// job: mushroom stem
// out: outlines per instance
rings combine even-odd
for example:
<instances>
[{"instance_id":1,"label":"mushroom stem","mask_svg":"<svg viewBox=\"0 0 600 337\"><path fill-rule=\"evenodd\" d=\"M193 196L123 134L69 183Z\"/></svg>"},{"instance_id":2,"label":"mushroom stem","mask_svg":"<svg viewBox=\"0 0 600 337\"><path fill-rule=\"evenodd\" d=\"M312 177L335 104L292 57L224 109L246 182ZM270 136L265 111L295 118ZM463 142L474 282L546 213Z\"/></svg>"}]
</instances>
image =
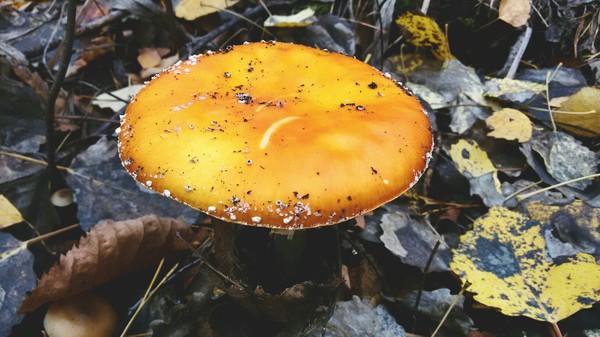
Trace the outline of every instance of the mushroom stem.
<instances>
[{"instance_id":1,"label":"mushroom stem","mask_svg":"<svg viewBox=\"0 0 600 337\"><path fill-rule=\"evenodd\" d=\"M301 281L300 268L304 255L305 257L307 243L306 240L306 230L299 230L295 231L291 230L271 230L270 234L273 238L275 251L275 264L277 268L282 274L282 280L284 284L292 284L296 281Z\"/></svg>"}]
</instances>

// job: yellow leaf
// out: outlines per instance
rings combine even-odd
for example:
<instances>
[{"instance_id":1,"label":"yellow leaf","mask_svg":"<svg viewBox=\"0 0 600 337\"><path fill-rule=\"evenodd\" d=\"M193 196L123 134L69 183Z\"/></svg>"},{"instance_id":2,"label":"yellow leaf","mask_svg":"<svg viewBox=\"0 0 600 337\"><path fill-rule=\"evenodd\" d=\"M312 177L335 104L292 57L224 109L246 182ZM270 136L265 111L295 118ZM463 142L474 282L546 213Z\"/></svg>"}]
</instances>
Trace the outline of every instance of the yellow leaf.
<instances>
[{"instance_id":1,"label":"yellow leaf","mask_svg":"<svg viewBox=\"0 0 600 337\"><path fill-rule=\"evenodd\" d=\"M495 138L510 140L516 140L521 143L526 142L531 138L533 129L531 122L527 116L517 110L509 108L507 108L494 112L490 117L486 119L486 123L493 131L489 132L488 135Z\"/></svg>"},{"instance_id":2,"label":"yellow leaf","mask_svg":"<svg viewBox=\"0 0 600 337\"><path fill-rule=\"evenodd\" d=\"M23 217L17 208L4 196L0 194L0 229L8 227L20 222L24 221Z\"/></svg>"},{"instance_id":3,"label":"yellow leaf","mask_svg":"<svg viewBox=\"0 0 600 337\"><path fill-rule=\"evenodd\" d=\"M501 0L499 8L499 19L503 20L514 27L520 27L526 24L531 12L531 7L530 0Z\"/></svg>"},{"instance_id":4,"label":"yellow leaf","mask_svg":"<svg viewBox=\"0 0 600 337\"><path fill-rule=\"evenodd\" d=\"M209 14L214 13L232 6L239 2L236 0L180 0L175 6L175 15L180 18L190 21L194 20L200 17L205 16Z\"/></svg>"},{"instance_id":5,"label":"yellow leaf","mask_svg":"<svg viewBox=\"0 0 600 337\"><path fill-rule=\"evenodd\" d=\"M520 214L501 207L490 208L489 213L475 221L473 230L462 236L460 246L455 250L451 267L461 278L464 282L470 282L469 291L476 293L474 298L482 304L498 308L507 316L527 316L537 320L555 323L600 300L600 267L591 255L584 254L552 260L546 256L545 234L553 228L547 223L534 221Z\"/></svg>"},{"instance_id":6,"label":"yellow leaf","mask_svg":"<svg viewBox=\"0 0 600 337\"><path fill-rule=\"evenodd\" d=\"M495 172L496 170L489 158L486 152L481 149L476 142L461 139L455 144L451 146L450 155L458 170L463 174L467 172L473 177L478 177L491 172Z\"/></svg>"},{"instance_id":7,"label":"yellow leaf","mask_svg":"<svg viewBox=\"0 0 600 337\"><path fill-rule=\"evenodd\" d=\"M396 22L402 31L404 36L408 42L418 47L423 47L428 48L431 52L438 60L443 61L454 58L450 53L446 39L444 34L435 21L425 15L419 14L415 14L410 12L406 12L399 16Z\"/></svg>"},{"instance_id":8,"label":"yellow leaf","mask_svg":"<svg viewBox=\"0 0 600 337\"><path fill-rule=\"evenodd\" d=\"M528 96L530 97L545 90L545 86L546 85L529 81L519 80L504 78L493 78L488 81L489 84L486 83L486 89L487 89L488 85L492 90L486 90L486 93L487 96L494 97L498 98L504 95L516 94L529 93ZM491 84L495 85L492 89Z\"/></svg>"},{"instance_id":9,"label":"yellow leaf","mask_svg":"<svg viewBox=\"0 0 600 337\"><path fill-rule=\"evenodd\" d=\"M307 8L297 13L292 15L272 15L267 18L264 23L264 27L285 27L289 28L294 27L302 27L307 26L311 24L317 20L315 16L314 17L315 11L311 8Z\"/></svg>"},{"instance_id":10,"label":"yellow leaf","mask_svg":"<svg viewBox=\"0 0 600 337\"><path fill-rule=\"evenodd\" d=\"M590 87L586 87L573 95L560 105L559 111L564 111L565 113L556 112L554 115L555 122L565 129L580 136L590 138L600 136L600 89Z\"/></svg>"}]
</instances>

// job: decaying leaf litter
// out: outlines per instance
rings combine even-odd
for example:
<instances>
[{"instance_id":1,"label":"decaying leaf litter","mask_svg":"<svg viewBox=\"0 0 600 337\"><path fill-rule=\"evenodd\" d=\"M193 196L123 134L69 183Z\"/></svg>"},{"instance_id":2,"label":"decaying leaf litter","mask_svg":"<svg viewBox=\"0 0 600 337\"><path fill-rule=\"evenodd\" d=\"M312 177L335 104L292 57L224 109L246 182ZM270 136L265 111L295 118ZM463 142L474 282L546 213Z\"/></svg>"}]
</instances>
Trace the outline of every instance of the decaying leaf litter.
<instances>
[{"instance_id":1,"label":"decaying leaf litter","mask_svg":"<svg viewBox=\"0 0 600 337\"><path fill-rule=\"evenodd\" d=\"M593 1L558 3L505 0L494 3L437 1L423 3L275 2L256 4L217 1L200 5L194 1L156 2L87 1L78 5L74 52L54 106L56 171L48 171L43 111L60 60L67 2L7 2L2 6L0 113L0 177L2 244L0 314L4 321L1 336L39 335L45 305L28 315L16 314L23 300L61 288L65 297L93 287L118 308L123 329L143 297L145 302L128 333L153 331L154 335L298 335L300 331L317 335L397 336L409 333L420 335L544 335L548 333L590 336L598 333L599 247L598 117L600 112L598 38L600 7ZM433 161L421 182L408 193L359 220L341 226L343 279L331 308L322 308L303 326L288 326L250 315L211 284L210 244L206 220L190 209L138 188L120 167L113 133L129 99L152 74L192 54L260 39L296 42L358 57L402 81L431 106L436 145ZM157 214L146 228L171 233L155 236L178 247L177 268L148 298L143 296L157 264L144 255L130 243L148 240L127 230L106 238L121 223L147 223L151 213ZM97 237L127 258L114 270L112 249L97 249ZM82 229L39 240L33 239L78 222ZM154 261L172 254L168 248L158 248ZM172 233L167 224L175 223L182 228ZM134 273L120 272L142 268L145 263L153 265ZM440 309L452 308L446 319ZM63 262L77 256L76 265ZM69 276L54 277L59 269ZM238 317L233 325L227 313ZM193 230L197 237L183 235Z\"/></svg>"}]
</instances>

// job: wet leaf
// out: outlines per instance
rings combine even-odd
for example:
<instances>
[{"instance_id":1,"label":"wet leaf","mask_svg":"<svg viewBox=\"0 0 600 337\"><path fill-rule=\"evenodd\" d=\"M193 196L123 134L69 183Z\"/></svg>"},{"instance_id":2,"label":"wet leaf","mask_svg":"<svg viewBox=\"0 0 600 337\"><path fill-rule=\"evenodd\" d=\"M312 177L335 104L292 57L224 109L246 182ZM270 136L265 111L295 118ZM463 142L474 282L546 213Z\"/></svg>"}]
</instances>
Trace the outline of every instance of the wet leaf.
<instances>
[{"instance_id":1,"label":"wet leaf","mask_svg":"<svg viewBox=\"0 0 600 337\"><path fill-rule=\"evenodd\" d=\"M449 51L447 42L444 34L435 21L429 17L421 14L416 14L409 12L405 12L398 17L396 22L402 31L404 36L408 42L418 47L423 47L428 49L438 60L443 61L454 58Z\"/></svg>"},{"instance_id":2,"label":"wet leaf","mask_svg":"<svg viewBox=\"0 0 600 337\"><path fill-rule=\"evenodd\" d=\"M517 110L509 108L507 108L494 112L486 121L487 126L494 130L487 134L492 137L509 140L515 140L522 143L527 141L531 138L533 130L531 122L527 116Z\"/></svg>"},{"instance_id":3,"label":"wet leaf","mask_svg":"<svg viewBox=\"0 0 600 337\"><path fill-rule=\"evenodd\" d=\"M554 119L557 124L570 132L583 137L596 137L600 136L600 106L600 89L589 87L585 87L560 104L559 111L563 111L567 113L554 112Z\"/></svg>"},{"instance_id":4,"label":"wet leaf","mask_svg":"<svg viewBox=\"0 0 600 337\"><path fill-rule=\"evenodd\" d=\"M583 145L573 137L563 132L550 132L535 137L530 141L532 149L538 153L543 159L548 173L559 182L563 182L574 179L594 174L597 172L597 168L598 160L596 154ZM584 180L568 184L568 186L583 190L591 184L591 180Z\"/></svg>"},{"instance_id":5,"label":"wet leaf","mask_svg":"<svg viewBox=\"0 0 600 337\"><path fill-rule=\"evenodd\" d=\"M0 194L0 229L9 227L24 220L20 212L5 196Z\"/></svg>"},{"instance_id":6,"label":"wet leaf","mask_svg":"<svg viewBox=\"0 0 600 337\"><path fill-rule=\"evenodd\" d=\"M23 316L16 313L24 296L35 284L35 275L33 271L33 265L34 259L33 255L27 248L27 243L19 241L8 233L0 232L0 322L0 336L9 336L13 325L17 324L22 320Z\"/></svg>"},{"instance_id":7,"label":"wet leaf","mask_svg":"<svg viewBox=\"0 0 600 337\"><path fill-rule=\"evenodd\" d=\"M192 233L189 226L180 220L169 218L160 218L154 215L149 215L141 218L116 222L111 220L102 221L92 228L86 236L80 239L78 245L60 257L59 263L55 265L38 280L37 286L23 302L18 312L31 312L44 303L67 297L92 288L115 278L120 275L157 263L163 258L172 256L181 250L190 249L186 241L191 239Z\"/></svg>"},{"instance_id":8,"label":"wet leaf","mask_svg":"<svg viewBox=\"0 0 600 337\"><path fill-rule=\"evenodd\" d=\"M450 128L454 132L461 134L470 129L477 120L485 120L489 114L488 103L484 96L484 88L480 79L473 68L468 67L464 65L456 59L451 59L446 61L442 69L426 67L421 67L413 71L410 76L411 81L418 84L424 85L433 91L443 96L449 103L451 118Z\"/></svg>"},{"instance_id":9,"label":"wet leaf","mask_svg":"<svg viewBox=\"0 0 600 337\"><path fill-rule=\"evenodd\" d=\"M309 336L314 337L336 337L353 336L376 337L405 337L406 335L403 327L399 325L393 317L384 306L379 305L374 308L368 300L362 299L354 295L350 301L337 302L332 316L323 330L319 329L315 329Z\"/></svg>"},{"instance_id":10,"label":"wet leaf","mask_svg":"<svg viewBox=\"0 0 600 337\"><path fill-rule=\"evenodd\" d=\"M526 24L529 18L531 10L530 0L501 0L499 8L499 19L504 21L514 27L520 27Z\"/></svg>"},{"instance_id":11,"label":"wet leaf","mask_svg":"<svg viewBox=\"0 0 600 337\"><path fill-rule=\"evenodd\" d=\"M418 313L426 318L434 324L438 324L442 319L456 298L456 294L452 294L449 289L439 289L432 291L423 291L419 302ZM465 297L461 296L451 310L442 327L446 331L448 336L455 336L457 333L461 335L466 336L474 324L473 320L463 311ZM396 300L404 307L412 310L415 304L418 291L413 291Z\"/></svg>"},{"instance_id":12,"label":"wet leaf","mask_svg":"<svg viewBox=\"0 0 600 337\"><path fill-rule=\"evenodd\" d=\"M464 281L473 284L467 289L475 293L474 298L482 304L498 308L507 316L525 316L539 320L555 323L600 300L600 267L591 255L585 254L551 259L547 254L544 232L552 230L548 223L535 221L505 208L495 207L490 209L489 213L475 221L473 230L462 236L460 246L455 250L451 267Z\"/></svg>"},{"instance_id":13,"label":"wet leaf","mask_svg":"<svg viewBox=\"0 0 600 337\"><path fill-rule=\"evenodd\" d=\"M174 7L175 13L177 17L182 18L186 20L191 21L209 14L214 13L232 6L239 2L236 0L180 0L174 3Z\"/></svg>"},{"instance_id":14,"label":"wet leaf","mask_svg":"<svg viewBox=\"0 0 600 337\"><path fill-rule=\"evenodd\" d=\"M435 232L431 226L419 220L412 219L407 213L401 212L392 212L384 215L381 219L381 227L383 231L381 238L387 249L396 255L405 263L417 267L423 272L430 256L437 241L441 241L428 270L430 272L440 272L449 270L450 253L449 248L443 239Z\"/></svg>"},{"instance_id":15,"label":"wet leaf","mask_svg":"<svg viewBox=\"0 0 600 337\"><path fill-rule=\"evenodd\" d=\"M600 209L591 207L585 204L580 200L576 200L570 204L558 206L551 206L545 205L538 201L527 203L527 210L531 218L536 221L547 222L552 225L561 241L569 243L576 247L581 251L600 257Z\"/></svg>"}]
</instances>

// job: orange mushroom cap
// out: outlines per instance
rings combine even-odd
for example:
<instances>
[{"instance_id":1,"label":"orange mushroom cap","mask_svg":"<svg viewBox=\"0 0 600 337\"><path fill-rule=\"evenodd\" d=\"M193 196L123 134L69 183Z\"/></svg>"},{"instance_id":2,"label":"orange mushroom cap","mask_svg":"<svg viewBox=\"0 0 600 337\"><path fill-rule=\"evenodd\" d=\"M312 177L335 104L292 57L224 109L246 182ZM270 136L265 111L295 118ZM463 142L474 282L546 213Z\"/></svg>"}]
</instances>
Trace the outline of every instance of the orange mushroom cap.
<instances>
[{"instance_id":1,"label":"orange mushroom cap","mask_svg":"<svg viewBox=\"0 0 600 337\"><path fill-rule=\"evenodd\" d=\"M397 197L414 184L427 166L432 148L432 134L426 112L418 100L404 87L376 69L351 57L299 45L284 43L263 42L240 45L218 52L194 56L169 68L154 78L133 98L126 111L119 132L119 153L124 166L134 178L145 186L217 218L241 224L276 228L296 229L330 225L357 216Z\"/></svg>"}]
</instances>

